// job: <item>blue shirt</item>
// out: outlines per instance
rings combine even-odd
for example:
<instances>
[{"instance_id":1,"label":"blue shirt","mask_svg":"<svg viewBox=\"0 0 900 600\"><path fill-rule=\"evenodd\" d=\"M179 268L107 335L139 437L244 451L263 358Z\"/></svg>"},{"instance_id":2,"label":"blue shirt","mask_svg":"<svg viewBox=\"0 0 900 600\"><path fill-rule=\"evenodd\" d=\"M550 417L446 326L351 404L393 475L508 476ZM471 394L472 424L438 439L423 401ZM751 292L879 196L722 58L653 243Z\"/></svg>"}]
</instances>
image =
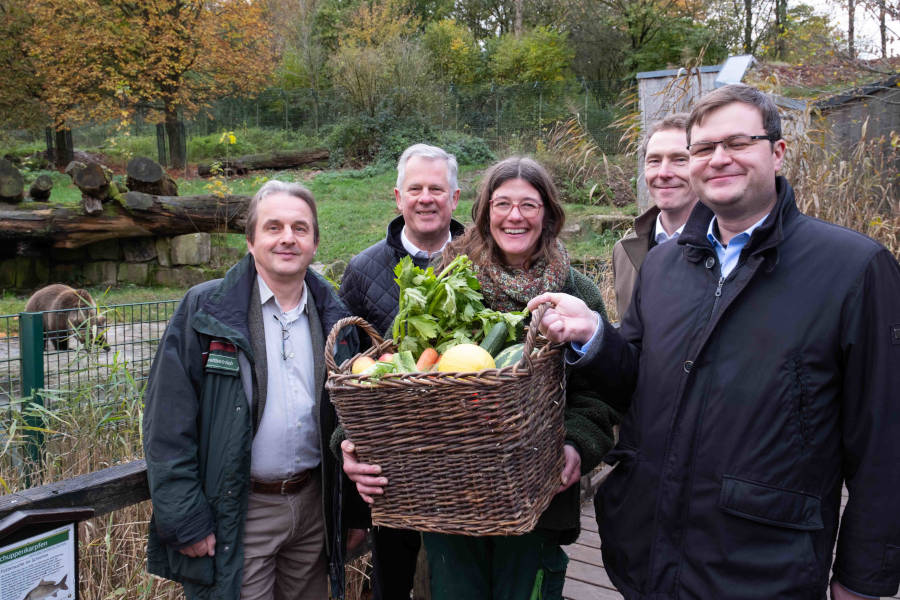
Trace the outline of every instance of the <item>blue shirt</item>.
<instances>
[{"instance_id":1,"label":"blue shirt","mask_svg":"<svg viewBox=\"0 0 900 600\"><path fill-rule=\"evenodd\" d=\"M733 237L727 245L723 245L719 240L715 233L716 216L713 216L708 227L707 238L713 246L720 264L721 277L725 279L737 265L741 252L749 241L753 231L763 223L768 215L761 219L743 232Z\"/></svg>"}]
</instances>

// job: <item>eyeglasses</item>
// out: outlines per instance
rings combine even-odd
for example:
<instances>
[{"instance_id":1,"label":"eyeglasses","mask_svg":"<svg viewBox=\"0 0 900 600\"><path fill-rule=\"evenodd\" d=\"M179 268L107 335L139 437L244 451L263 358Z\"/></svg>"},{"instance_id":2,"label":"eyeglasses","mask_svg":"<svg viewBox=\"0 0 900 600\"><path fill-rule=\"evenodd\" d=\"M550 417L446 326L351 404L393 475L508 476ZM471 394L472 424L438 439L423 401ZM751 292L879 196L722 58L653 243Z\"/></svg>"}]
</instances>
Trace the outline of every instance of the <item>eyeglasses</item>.
<instances>
[{"instance_id":1,"label":"eyeglasses","mask_svg":"<svg viewBox=\"0 0 900 600\"><path fill-rule=\"evenodd\" d=\"M529 218L537 215L543 207L543 204L531 200L527 200L519 202L514 202L504 199L491 200L491 209L498 215L503 216L511 212L513 206L517 207L521 215L526 218Z\"/></svg>"},{"instance_id":2,"label":"eyeglasses","mask_svg":"<svg viewBox=\"0 0 900 600\"><path fill-rule=\"evenodd\" d=\"M287 342L290 336L290 330L288 326L294 322L292 321L286 325L279 319L277 315L273 315L273 317L279 325L281 329L282 339L282 359L286 361L289 358L294 358L294 352L289 352L290 346Z\"/></svg>"},{"instance_id":3,"label":"eyeglasses","mask_svg":"<svg viewBox=\"0 0 900 600\"><path fill-rule=\"evenodd\" d=\"M739 153L747 149L757 141L762 140L771 140L771 136L767 135L733 135L719 141L702 141L689 144L687 148L692 158L709 158L714 154L716 146L721 144L725 152L729 154Z\"/></svg>"}]
</instances>

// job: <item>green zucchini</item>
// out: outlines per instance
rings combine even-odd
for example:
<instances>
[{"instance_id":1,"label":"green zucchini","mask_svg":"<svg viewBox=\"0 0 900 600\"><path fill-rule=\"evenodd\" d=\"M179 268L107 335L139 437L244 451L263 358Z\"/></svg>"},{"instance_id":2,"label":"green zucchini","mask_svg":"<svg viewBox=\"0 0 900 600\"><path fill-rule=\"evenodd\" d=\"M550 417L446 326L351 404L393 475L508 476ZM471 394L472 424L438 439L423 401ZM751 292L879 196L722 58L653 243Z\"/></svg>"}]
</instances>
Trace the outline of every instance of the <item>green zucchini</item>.
<instances>
[{"instance_id":1,"label":"green zucchini","mask_svg":"<svg viewBox=\"0 0 900 600\"><path fill-rule=\"evenodd\" d=\"M503 349L505 341L507 340L508 332L505 321L500 321L492 326L481 343L480 346L489 352L493 357Z\"/></svg>"}]
</instances>

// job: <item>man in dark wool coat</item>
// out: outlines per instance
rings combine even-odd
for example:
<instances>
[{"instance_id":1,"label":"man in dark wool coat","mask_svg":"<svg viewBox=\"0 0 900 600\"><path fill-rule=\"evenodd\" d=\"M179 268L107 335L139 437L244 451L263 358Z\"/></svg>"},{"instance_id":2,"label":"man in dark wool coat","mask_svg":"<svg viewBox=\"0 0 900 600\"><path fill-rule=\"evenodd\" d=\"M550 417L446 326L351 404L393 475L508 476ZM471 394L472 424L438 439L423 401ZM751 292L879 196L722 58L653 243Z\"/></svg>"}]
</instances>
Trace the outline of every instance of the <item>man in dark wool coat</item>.
<instances>
[{"instance_id":1,"label":"man in dark wool coat","mask_svg":"<svg viewBox=\"0 0 900 600\"><path fill-rule=\"evenodd\" d=\"M617 445L605 460L617 466L595 497L604 564L612 581L627 599L824 599L828 590L836 600L895 595L900 579L900 265L888 250L863 235L799 213L790 184L778 175L786 150L777 109L769 96L747 85L727 85L708 94L693 108L688 126L691 183L700 199L678 241L651 249L640 271L631 305L618 331L573 298L556 294L538 296L530 305L553 302L541 325L551 340L571 342L567 360L592 371L605 391L632 398ZM849 493L845 510L840 513L842 487Z\"/></svg>"},{"instance_id":2,"label":"man in dark wool coat","mask_svg":"<svg viewBox=\"0 0 900 600\"><path fill-rule=\"evenodd\" d=\"M426 268L432 257L439 254L450 239L463 233L464 226L452 218L460 193L457 180L458 168L456 158L440 148L423 144L416 144L404 150L398 162L398 177L394 194L399 215L389 223L386 237L362 252L351 260L343 276L339 294L351 313L366 320L385 337L389 337L392 324L398 308L399 288L395 281L394 266L408 254L417 266ZM408 600L413 585L417 556L421 541L420 532L378 527L373 531L373 600ZM348 525L364 525L349 515L368 511L357 495L358 506L348 510ZM348 503L354 499L347 491Z\"/></svg>"}]
</instances>

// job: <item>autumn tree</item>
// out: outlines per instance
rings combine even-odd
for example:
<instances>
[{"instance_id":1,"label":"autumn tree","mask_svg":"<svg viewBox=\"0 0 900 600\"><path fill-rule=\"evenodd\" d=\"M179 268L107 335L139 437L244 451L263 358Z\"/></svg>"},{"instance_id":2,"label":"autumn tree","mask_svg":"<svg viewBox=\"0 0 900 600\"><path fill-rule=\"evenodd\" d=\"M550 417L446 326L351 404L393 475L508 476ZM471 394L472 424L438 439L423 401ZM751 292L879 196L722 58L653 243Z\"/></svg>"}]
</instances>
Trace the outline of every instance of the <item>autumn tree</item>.
<instances>
[{"instance_id":1,"label":"autumn tree","mask_svg":"<svg viewBox=\"0 0 900 600\"><path fill-rule=\"evenodd\" d=\"M476 78L483 75L481 67L481 52L471 32L453 19L444 19L428 25L423 37L423 43L429 54L433 71L436 77L453 85L469 85L475 82Z\"/></svg>"},{"instance_id":2,"label":"autumn tree","mask_svg":"<svg viewBox=\"0 0 900 600\"><path fill-rule=\"evenodd\" d=\"M538 27L517 36L514 32L501 36L490 57L491 74L497 82L505 84L540 83L562 82L570 73L570 67L574 55L565 34L547 27Z\"/></svg>"},{"instance_id":3,"label":"autumn tree","mask_svg":"<svg viewBox=\"0 0 900 600\"><path fill-rule=\"evenodd\" d=\"M150 107L150 118L165 123L173 167L184 167L186 158L181 142L181 118L198 113L215 98L230 94L248 94L260 89L269 78L273 65L270 30L265 19L265 4L259 0L218 0L214 2L199 0L80 0L75 11L70 0L34 0L28 5L33 21L29 37L29 52L45 76L44 99L55 122L109 118L116 115L127 119L137 107Z\"/></svg>"},{"instance_id":4,"label":"autumn tree","mask_svg":"<svg viewBox=\"0 0 900 600\"><path fill-rule=\"evenodd\" d=\"M4 75L4 82L0 89L0 125L22 127L40 123L43 117L40 102L42 86L40 74L28 54L25 42L27 33L31 25L31 18L26 9L27 5L26 0L2 0L0 4L0 68Z\"/></svg>"},{"instance_id":5,"label":"autumn tree","mask_svg":"<svg viewBox=\"0 0 900 600\"><path fill-rule=\"evenodd\" d=\"M369 3L363 2L352 12L341 30L338 49L330 61L334 85L342 91L349 104L356 110L373 118L382 108L395 115L422 112L429 100L429 84L427 56L416 34L419 20L407 12L400 0L382 0Z\"/></svg>"},{"instance_id":6,"label":"autumn tree","mask_svg":"<svg viewBox=\"0 0 900 600\"><path fill-rule=\"evenodd\" d=\"M280 4L278 8L280 15L291 15L290 19L280 20L281 34L281 59L277 72L277 82L285 89L306 89L311 92L313 108L313 124L315 131L319 130L321 93L330 86L328 60L330 53L317 25L323 4L318 0L279 0Z\"/></svg>"}]
</instances>

